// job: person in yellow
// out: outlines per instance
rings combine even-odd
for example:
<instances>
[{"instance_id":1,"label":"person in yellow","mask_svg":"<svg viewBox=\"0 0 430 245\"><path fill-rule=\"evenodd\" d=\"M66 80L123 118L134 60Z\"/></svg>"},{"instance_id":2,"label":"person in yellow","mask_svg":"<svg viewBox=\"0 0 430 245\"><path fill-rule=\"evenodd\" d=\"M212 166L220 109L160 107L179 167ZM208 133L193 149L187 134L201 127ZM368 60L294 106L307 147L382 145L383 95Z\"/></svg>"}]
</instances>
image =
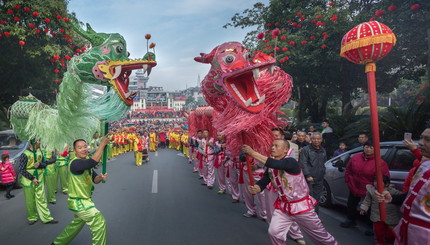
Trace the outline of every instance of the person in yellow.
<instances>
[{"instance_id":1,"label":"person in yellow","mask_svg":"<svg viewBox=\"0 0 430 245\"><path fill-rule=\"evenodd\" d=\"M135 153L135 162L136 166L140 166L142 165L143 149L144 151L143 142L143 138L138 135L136 135L133 142L134 142L134 149L133 149Z\"/></svg>"},{"instance_id":2,"label":"person in yellow","mask_svg":"<svg viewBox=\"0 0 430 245\"><path fill-rule=\"evenodd\" d=\"M154 153L157 149L157 136L155 132L155 131L152 130L150 134L150 151L154 151Z\"/></svg>"},{"instance_id":3,"label":"person in yellow","mask_svg":"<svg viewBox=\"0 0 430 245\"><path fill-rule=\"evenodd\" d=\"M86 223L89 227L92 234L92 245L106 245L106 223L105 219L101 213L96 207L92 199L92 193L94 189L93 183L97 184L102 181L106 181L108 176L107 174L97 174L93 169L101 159L103 154L103 150L109 142L109 140L106 136L101 139L99 146L94 154L89 158L88 146L84 139L77 139L73 144L74 151L76 156L69 164L68 208L74 212L74 219L56 238L52 244L68 244L73 240Z\"/></svg>"},{"instance_id":4,"label":"person in yellow","mask_svg":"<svg viewBox=\"0 0 430 245\"><path fill-rule=\"evenodd\" d=\"M182 134L181 140L183 148L183 153L187 159L188 157L189 159L189 149L188 136L188 132L186 131L184 131L183 136Z\"/></svg>"},{"instance_id":5,"label":"person in yellow","mask_svg":"<svg viewBox=\"0 0 430 245\"><path fill-rule=\"evenodd\" d=\"M182 141L182 132L178 132L177 135L177 141L176 150L181 151Z\"/></svg>"},{"instance_id":6,"label":"person in yellow","mask_svg":"<svg viewBox=\"0 0 430 245\"><path fill-rule=\"evenodd\" d=\"M169 130L169 138L168 136L169 140L169 144L168 148L170 149L174 148L174 132L171 130Z\"/></svg>"}]
</instances>

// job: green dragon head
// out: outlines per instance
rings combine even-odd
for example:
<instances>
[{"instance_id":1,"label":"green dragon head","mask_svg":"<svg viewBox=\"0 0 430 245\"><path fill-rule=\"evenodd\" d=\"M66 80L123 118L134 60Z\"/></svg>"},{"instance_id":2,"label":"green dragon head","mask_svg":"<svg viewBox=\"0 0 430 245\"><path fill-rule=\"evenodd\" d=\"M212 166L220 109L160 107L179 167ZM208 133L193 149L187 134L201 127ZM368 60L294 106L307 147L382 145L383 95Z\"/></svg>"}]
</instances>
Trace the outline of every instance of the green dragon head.
<instances>
[{"instance_id":1,"label":"green dragon head","mask_svg":"<svg viewBox=\"0 0 430 245\"><path fill-rule=\"evenodd\" d=\"M125 39L119 34L96 33L88 23L86 32L78 25L72 24L74 30L91 43L92 47L89 51L79 56L73 58L72 61L76 63L76 73L83 82L113 87L123 102L129 106L133 104L133 99L137 93L131 93L128 88L129 82L129 77L132 71L136 69L143 69L149 75L151 71L152 67L156 66L155 54L151 52L146 53L142 59L138 59L130 60Z\"/></svg>"}]
</instances>

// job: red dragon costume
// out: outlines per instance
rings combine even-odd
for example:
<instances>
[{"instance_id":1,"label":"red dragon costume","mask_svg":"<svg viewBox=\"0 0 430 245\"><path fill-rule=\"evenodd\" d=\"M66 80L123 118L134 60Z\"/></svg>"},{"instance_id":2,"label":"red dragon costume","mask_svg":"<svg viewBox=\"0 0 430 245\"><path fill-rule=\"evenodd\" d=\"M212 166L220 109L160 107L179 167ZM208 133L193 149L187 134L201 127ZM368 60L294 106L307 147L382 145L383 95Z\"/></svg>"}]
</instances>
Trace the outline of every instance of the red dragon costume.
<instances>
[{"instance_id":1,"label":"red dragon costume","mask_svg":"<svg viewBox=\"0 0 430 245\"><path fill-rule=\"evenodd\" d=\"M208 54L201 53L199 57L193 58L198 62L211 64L211 68L202 82L202 91L208 104L214 108L218 115L213 118L213 125L216 130L227 137L227 148L233 155L238 156L240 146L245 142L258 152L270 152L270 148L273 138L271 129L281 124L276 115L279 111L280 106L289 100L292 90L292 77L275 65L276 59L261 52L252 53L239 42L226 42L216 47Z\"/></svg>"}]
</instances>

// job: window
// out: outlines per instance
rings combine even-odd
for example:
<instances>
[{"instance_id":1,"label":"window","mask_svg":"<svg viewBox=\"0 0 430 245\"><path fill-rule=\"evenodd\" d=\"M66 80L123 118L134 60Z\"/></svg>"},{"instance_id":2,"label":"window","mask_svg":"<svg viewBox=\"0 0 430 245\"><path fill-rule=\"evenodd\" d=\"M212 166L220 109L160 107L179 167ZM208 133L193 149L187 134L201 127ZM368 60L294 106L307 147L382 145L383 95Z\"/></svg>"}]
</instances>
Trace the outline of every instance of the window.
<instances>
[{"instance_id":1,"label":"window","mask_svg":"<svg viewBox=\"0 0 430 245\"><path fill-rule=\"evenodd\" d=\"M409 170L413 167L413 163L415 159L415 156L407 149L397 149L393 160L389 165L390 170Z\"/></svg>"}]
</instances>

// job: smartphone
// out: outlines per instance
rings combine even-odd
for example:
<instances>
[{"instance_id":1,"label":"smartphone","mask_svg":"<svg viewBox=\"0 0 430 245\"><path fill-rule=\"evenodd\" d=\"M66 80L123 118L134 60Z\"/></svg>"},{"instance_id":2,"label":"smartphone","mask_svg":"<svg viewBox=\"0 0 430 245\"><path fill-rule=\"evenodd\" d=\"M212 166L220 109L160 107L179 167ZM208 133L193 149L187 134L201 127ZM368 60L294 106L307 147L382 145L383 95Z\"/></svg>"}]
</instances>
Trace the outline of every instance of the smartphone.
<instances>
[{"instance_id":1,"label":"smartphone","mask_svg":"<svg viewBox=\"0 0 430 245\"><path fill-rule=\"evenodd\" d=\"M404 135L404 140L411 140L412 137L412 133L405 132Z\"/></svg>"}]
</instances>

